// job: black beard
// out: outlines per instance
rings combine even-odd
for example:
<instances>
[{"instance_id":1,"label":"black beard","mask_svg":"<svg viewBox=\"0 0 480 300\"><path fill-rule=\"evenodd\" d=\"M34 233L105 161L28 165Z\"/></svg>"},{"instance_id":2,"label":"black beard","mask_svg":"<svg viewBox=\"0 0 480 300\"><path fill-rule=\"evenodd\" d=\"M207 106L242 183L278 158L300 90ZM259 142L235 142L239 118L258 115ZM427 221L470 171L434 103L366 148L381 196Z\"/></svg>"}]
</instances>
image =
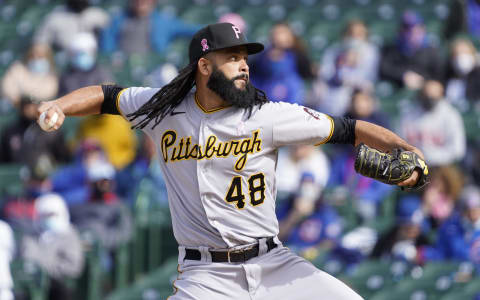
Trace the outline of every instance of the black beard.
<instances>
[{"instance_id":1,"label":"black beard","mask_svg":"<svg viewBox=\"0 0 480 300\"><path fill-rule=\"evenodd\" d=\"M214 68L212 73L207 83L207 87L221 97L224 101L233 106L244 108L250 107L255 103L256 95L256 90L253 86L248 79L245 89L240 89L235 86L234 81L238 79L245 78L245 75L241 75L237 76L232 79L228 79L221 71L216 68Z\"/></svg>"}]
</instances>

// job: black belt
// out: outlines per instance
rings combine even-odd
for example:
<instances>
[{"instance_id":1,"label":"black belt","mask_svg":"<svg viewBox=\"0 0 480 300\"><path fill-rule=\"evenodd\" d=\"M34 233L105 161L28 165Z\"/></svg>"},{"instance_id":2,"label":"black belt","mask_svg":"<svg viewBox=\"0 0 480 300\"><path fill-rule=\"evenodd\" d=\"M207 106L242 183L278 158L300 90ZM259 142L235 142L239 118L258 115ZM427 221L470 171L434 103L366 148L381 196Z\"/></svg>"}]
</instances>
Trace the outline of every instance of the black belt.
<instances>
[{"instance_id":1,"label":"black belt","mask_svg":"<svg viewBox=\"0 0 480 300\"><path fill-rule=\"evenodd\" d=\"M212 258L212 262L245 262L250 259L259 255L259 244L256 244L250 248L238 250L218 251L209 251ZM194 249L185 249L185 259L192 260L201 260L201 251ZM266 240L267 248L267 252L277 247L272 236Z\"/></svg>"}]
</instances>

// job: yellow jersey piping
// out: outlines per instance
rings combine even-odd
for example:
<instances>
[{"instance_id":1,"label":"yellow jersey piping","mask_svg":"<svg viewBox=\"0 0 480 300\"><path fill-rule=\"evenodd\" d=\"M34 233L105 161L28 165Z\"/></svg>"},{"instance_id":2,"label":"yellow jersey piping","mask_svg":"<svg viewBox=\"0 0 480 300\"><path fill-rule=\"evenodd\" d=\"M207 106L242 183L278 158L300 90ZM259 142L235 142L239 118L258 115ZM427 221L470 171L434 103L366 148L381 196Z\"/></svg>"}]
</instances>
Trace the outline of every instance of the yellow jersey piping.
<instances>
[{"instance_id":1,"label":"yellow jersey piping","mask_svg":"<svg viewBox=\"0 0 480 300\"><path fill-rule=\"evenodd\" d=\"M209 110L205 109L200 103L197 98L197 94L195 92L194 97L196 105L197 105L200 109L203 112L208 114L216 112L220 110L222 110L226 108L230 107L230 105L228 106L221 107Z\"/></svg>"},{"instance_id":2,"label":"yellow jersey piping","mask_svg":"<svg viewBox=\"0 0 480 300\"><path fill-rule=\"evenodd\" d=\"M124 118L127 119L126 117L121 110L119 105L119 101L120 97L122 94L126 89L125 87L124 89L123 89L117 94L116 101L116 107L117 109Z\"/></svg>"},{"instance_id":3,"label":"yellow jersey piping","mask_svg":"<svg viewBox=\"0 0 480 300\"><path fill-rule=\"evenodd\" d=\"M314 145L317 146L327 143L331 138L333 134L334 130L334 122L332 118L328 115L326 115L330 121L331 125L331 129L328 137L323 140L320 142Z\"/></svg>"}]
</instances>

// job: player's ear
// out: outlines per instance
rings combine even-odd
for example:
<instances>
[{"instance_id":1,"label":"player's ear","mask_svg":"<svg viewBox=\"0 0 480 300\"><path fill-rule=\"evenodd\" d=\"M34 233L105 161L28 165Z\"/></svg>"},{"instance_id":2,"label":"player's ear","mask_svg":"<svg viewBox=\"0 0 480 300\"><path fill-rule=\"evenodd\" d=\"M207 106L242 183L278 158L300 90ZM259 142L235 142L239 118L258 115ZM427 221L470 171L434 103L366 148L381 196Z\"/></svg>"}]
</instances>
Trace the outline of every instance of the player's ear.
<instances>
[{"instance_id":1,"label":"player's ear","mask_svg":"<svg viewBox=\"0 0 480 300\"><path fill-rule=\"evenodd\" d=\"M211 74L212 70L212 62L205 58L200 58L198 62L197 68L200 73L205 76L209 76Z\"/></svg>"}]
</instances>

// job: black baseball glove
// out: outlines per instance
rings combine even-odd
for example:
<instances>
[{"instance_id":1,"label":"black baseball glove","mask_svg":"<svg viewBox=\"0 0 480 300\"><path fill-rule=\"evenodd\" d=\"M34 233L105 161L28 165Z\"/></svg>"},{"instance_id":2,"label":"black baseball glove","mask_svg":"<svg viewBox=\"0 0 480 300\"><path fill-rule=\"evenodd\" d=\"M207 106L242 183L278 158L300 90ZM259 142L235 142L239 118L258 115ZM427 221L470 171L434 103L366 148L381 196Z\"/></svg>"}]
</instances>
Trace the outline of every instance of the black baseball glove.
<instances>
[{"instance_id":1,"label":"black baseball glove","mask_svg":"<svg viewBox=\"0 0 480 300\"><path fill-rule=\"evenodd\" d=\"M424 160L420 156L413 152L400 149L394 149L391 154L382 152L369 147L362 143L356 147L356 153L355 168L356 172L363 175L380 181L389 184L397 184L409 178L415 170L420 170L420 177L413 189L420 189L428 183L428 168Z\"/></svg>"}]
</instances>

